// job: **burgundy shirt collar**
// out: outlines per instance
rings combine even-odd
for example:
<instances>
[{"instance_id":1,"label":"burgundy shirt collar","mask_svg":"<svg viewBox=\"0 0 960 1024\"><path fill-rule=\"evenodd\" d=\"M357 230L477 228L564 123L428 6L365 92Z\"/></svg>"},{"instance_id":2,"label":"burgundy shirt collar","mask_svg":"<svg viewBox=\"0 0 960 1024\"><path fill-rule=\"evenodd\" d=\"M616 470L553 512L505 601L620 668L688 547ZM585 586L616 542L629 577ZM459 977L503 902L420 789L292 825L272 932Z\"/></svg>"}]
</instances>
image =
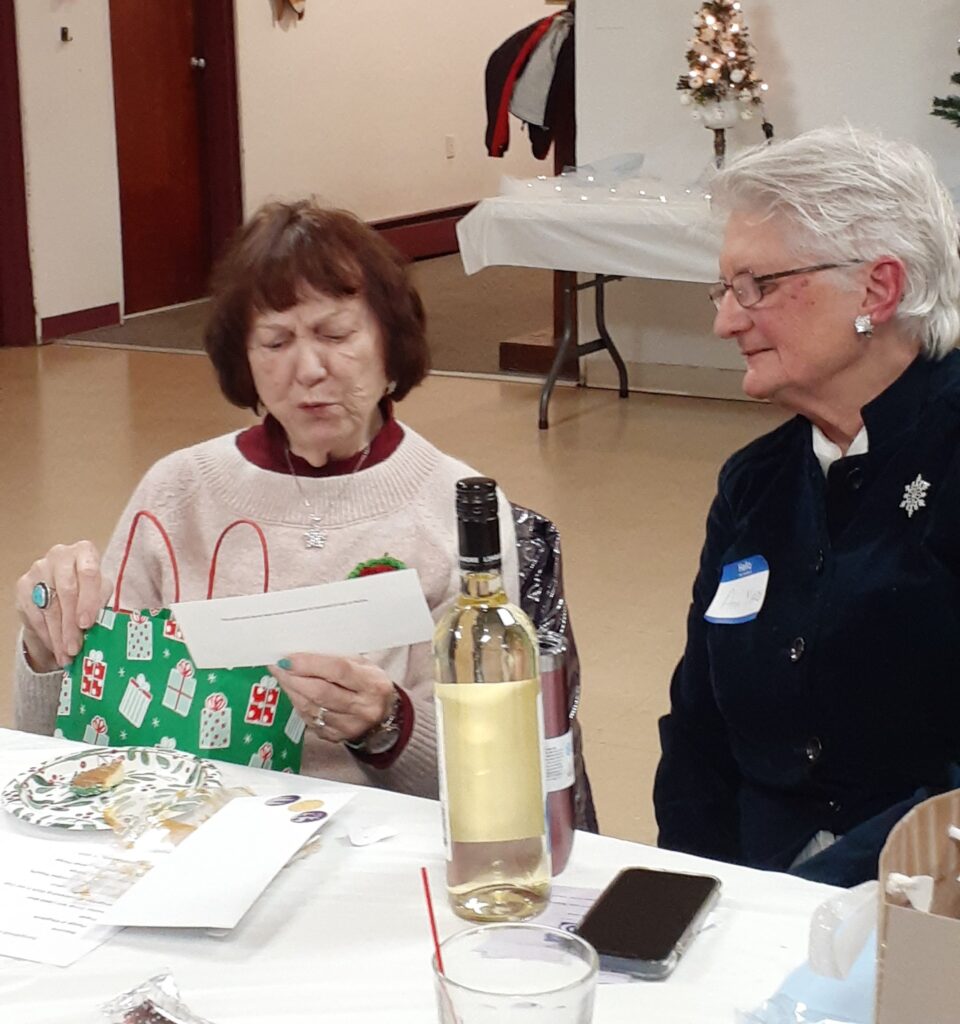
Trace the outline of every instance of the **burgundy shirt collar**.
<instances>
[{"instance_id":1,"label":"burgundy shirt collar","mask_svg":"<svg viewBox=\"0 0 960 1024\"><path fill-rule=\"evenodd\" d=\"M238 450L249 462L261 469L290 475L290 468L286 458L287 440L283 426L269 413L263 421L241 432L236 439ZM393 403L389 398L380 402L380 410L384 421L383 425L371 442L369 455L363 461L363 468L367 468L385 460L396 450L404 436L403 428L394 417ZM290 458L295 474L304 477L319 477L349 474L357 469L362 457L362 451L342 460L330 460L322 467L315 467L301 457L291 452Z\"/></svg>"}]
</instances>

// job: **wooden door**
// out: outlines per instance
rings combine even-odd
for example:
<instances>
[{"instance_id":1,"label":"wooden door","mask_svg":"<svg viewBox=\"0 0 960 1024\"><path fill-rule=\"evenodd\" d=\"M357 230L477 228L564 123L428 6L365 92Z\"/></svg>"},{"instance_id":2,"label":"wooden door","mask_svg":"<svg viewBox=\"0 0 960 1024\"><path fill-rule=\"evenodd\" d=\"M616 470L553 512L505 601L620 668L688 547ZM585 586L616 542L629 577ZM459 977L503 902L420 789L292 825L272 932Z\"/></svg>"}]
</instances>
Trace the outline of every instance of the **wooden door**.
<instances>
[{"instance_id":1,"label":"wooden door","mask_svg":"<svg viewBox=\"0 0 960 1024\"><path fill-rule=\"evenodd\" d=\"M196 65L201 55L193 0L110 0L110 14L119 176L125 310L127 314L193 300L205 294L211 256L209 224L204 207L200 108L205 68Z\"/></svg>"},{"instance_id":2,"label":"wooden door","mask_svg":"<svg viewBox=\"0 0 960 1024\"><path fill-rule=\"evenodd\" d=\"M20 102L15 13L13 0L0 0L0 227L0 345L30 345L36 343L36 327L29 251L25 181L20 112Z\"/></svg>"}]
</instances>

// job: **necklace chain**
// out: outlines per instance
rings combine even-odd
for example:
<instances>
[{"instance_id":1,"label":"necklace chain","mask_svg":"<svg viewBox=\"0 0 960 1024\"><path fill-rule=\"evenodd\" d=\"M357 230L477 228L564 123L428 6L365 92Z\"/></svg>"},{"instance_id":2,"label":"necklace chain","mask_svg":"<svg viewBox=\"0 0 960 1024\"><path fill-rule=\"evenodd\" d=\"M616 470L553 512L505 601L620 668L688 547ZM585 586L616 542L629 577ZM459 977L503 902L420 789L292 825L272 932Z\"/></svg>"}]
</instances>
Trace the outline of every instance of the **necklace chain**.
<instances>
[{"instance_id":1,"label":"necklace chain","mask_svg":"<svg viewBox=\"0 0 960 1024\"><path fill-rule=\"evenodd\" d=\"M309 520L309 526L303 534L304 546L308 549L321 549L325 547L327 539L327 533L322 527L322 518L315 510L313 504L309 501L299 478L294 468L289 445L285 445L284 453L288 468L300 497L307 511ZM361 469L370 453L371 446L369 442L362 450L355 466L346 476L351 477ZM342 493L337 497L342 497Z\"/></svg>"}]
</instances>

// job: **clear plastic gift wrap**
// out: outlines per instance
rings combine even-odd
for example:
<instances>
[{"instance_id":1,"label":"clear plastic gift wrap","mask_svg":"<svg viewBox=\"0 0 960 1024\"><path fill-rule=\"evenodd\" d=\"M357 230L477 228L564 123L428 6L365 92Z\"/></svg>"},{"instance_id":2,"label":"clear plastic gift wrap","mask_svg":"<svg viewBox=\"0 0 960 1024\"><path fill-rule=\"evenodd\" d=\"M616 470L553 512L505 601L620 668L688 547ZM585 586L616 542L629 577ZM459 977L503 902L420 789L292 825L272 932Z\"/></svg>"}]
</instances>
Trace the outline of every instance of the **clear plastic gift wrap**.
<instances>
[{"instance_id":1,"label":"clear plastic gift wrap","mask_svg":"<svg viewBox=\"0 0 960 1024\"><path fill-rule=\"evenodd\" d=\"M151 978L142 984L117 996L102 1007L103 1016L111 1024L214 1024L208 1019L198 1016L181 1000L179 991L171 973L162 973Z\"/></svg>"},{"instance_id":2,"label":"clear plastic gift wrap","mask_svg":"<svg viewBox=\"0 0 960 1024\"><path fill-rule=\"evenodd\" d=\"M596 163L568 168L556 176L541 175L526 180L503 176L500 185L500 195L524 198L542 198L579 203L609 203L629 200L663 204L678 203L705 204L710 201L709 182L715 170L709 164L691 179L688 170L677 172L656 159L649 159L643 154L630 153L618 155Z\"/></svg>"}]
</instances>

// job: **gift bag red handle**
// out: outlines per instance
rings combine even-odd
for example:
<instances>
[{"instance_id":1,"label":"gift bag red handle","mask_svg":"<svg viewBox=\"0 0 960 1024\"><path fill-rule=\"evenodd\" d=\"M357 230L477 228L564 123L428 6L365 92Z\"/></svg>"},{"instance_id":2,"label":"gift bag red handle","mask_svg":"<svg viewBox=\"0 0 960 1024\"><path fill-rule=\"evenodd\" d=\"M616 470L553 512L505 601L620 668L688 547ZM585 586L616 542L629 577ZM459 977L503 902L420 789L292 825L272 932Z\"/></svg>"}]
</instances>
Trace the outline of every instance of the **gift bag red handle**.
<instances>
[{"instance_id":1,"label":"gift bag red handle","mask_svg":"<svg viewBox=\"0 0 960 1024\"><path fill-rule=\"evenodd\" d=\"M221 533L216 543L212 556L208 579L207 600L211 599L213 595L214 583L218 556L222 544L227 534L236 527L242 525L249 525L256 533L260 542L263 560L264 579L263 592L267 594L269 587L269 560L266 539L261 527L253 521L248 519L240 519L228 525Z\"/></svg>"},{"instance_id":2,"label":"gift bag red handle","mask_svg":"<svg viewBox=\"0 0 960 1024\"><path fill-rule=\"evenodd\" d=\"M152 522L159 532L169 554L173 572L175 596L174 601L179 601L180 595L179 569L169 536L157 518L150 511L140 510L134 516L128 534L126 544L116 580L113 611L116 612L120 611L120 594L122 581L130 553L134 534L141 519L145 518Z\"/></svg>"}]
</instances>

